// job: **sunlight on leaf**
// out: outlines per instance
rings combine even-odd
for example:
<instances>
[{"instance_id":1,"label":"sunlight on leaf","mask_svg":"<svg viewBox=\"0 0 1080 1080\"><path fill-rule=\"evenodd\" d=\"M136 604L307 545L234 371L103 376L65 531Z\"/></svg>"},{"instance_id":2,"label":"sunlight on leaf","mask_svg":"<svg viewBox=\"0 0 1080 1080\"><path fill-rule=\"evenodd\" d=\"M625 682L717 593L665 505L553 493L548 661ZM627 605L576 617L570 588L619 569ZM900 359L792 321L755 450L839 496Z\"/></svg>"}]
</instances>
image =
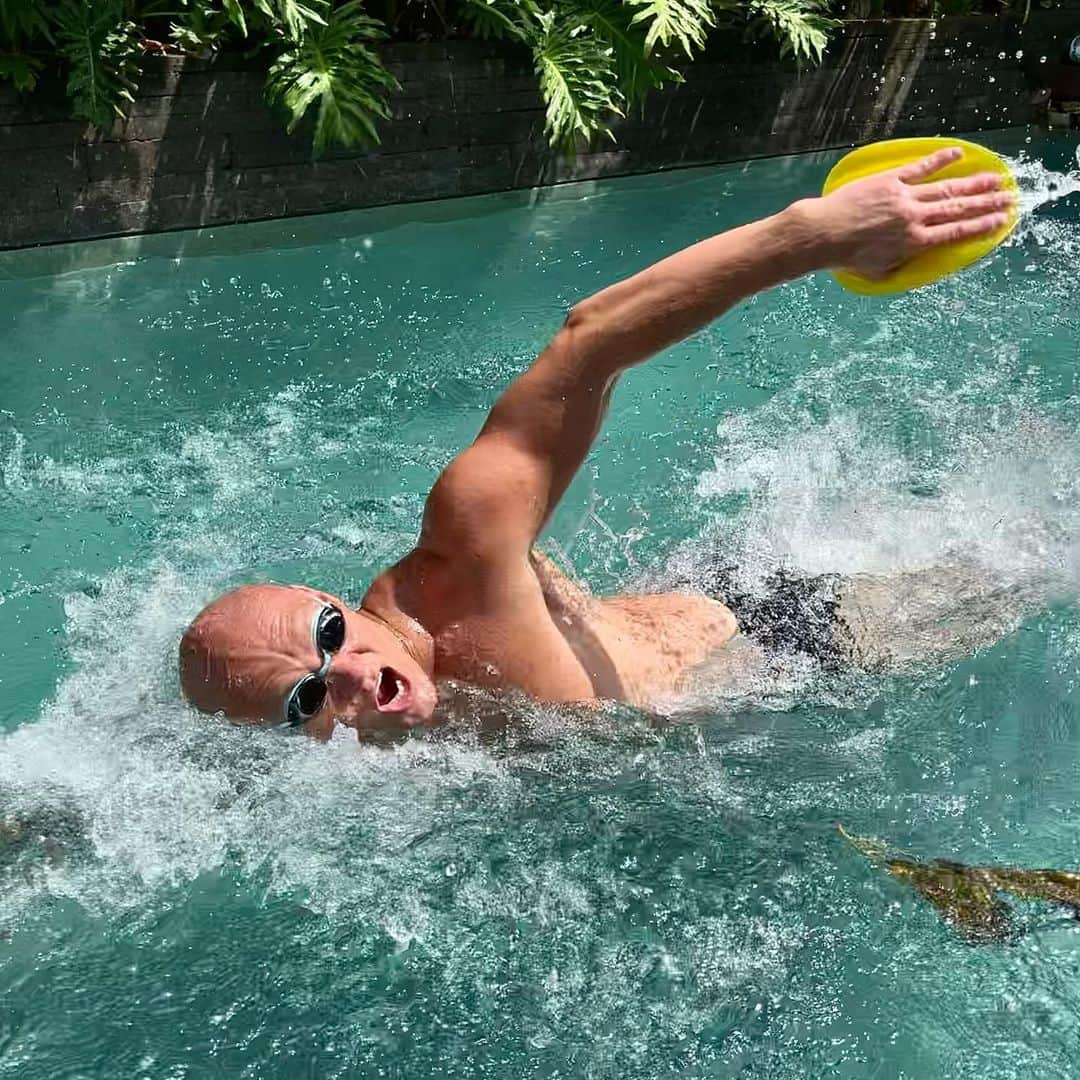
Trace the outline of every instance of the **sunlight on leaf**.
<instances>
[{"instance_id":1,"label":"sunlight on leaf","mask_svg":"<svg viewBox=\"0 0 1080 1080\"><path fill-rule=\"evenodd\" d=\"M599 133L611 135L607 122L611 114L622 114L623 99L616 85L614 51L612 47L590 35L575 35L573 25L555 23L554 13L548 13L541 20L542 33L534 48L536 67L546 105L546 129L550 143L571 149L577 135L589 140Z\"/></svg>"},{"instance_id":2,"label":"sunlight on leaf","mask_svg":"<svg viewBox=\"0 0 1080 1080\"><path fill-rule=\"evenodd\" d=\"M779 41L782 54L819 63L827 46L830 32L841 24L825 15L828 5L820 0L751 0L749 6L751 32L761 36L771 35Z\"/></svg>"},{"instance_id":3,"label":"sunlight on leaf","mask_svg":"<svg viewBox=\"0 0 1080 1080\"><path fill-rule=\"evenodd\" d=\"M708 32L715 24L715 16L709 0L625 0L627 5L639 9L632 19L632 24L644 23L647 27L645 51L650 52L658 42L665 48L676 42L688 56L704 47Z\"/></svg>"},{"instance_id":4,"label":"sunlight on leaf","mask_svg":"<svg viewBox=\"0 0 1080 1080\"><path fill-rule=\"evenodd\" d=\"M301 41L287 48L271 66L266 85L267 96L273 102L282 104L290 114L288 132L292 133L311 108L315 107L314 152L317 156L332 145L349 146L363 142L378 143L376 121L390 116L385 94L399 87L397 81L382 64L377 54L369 45L385 38L385 25L365 14L360 0L352 0L331 12L327 22L320 26L309 26Z\"/></svg>"}]
</instances>

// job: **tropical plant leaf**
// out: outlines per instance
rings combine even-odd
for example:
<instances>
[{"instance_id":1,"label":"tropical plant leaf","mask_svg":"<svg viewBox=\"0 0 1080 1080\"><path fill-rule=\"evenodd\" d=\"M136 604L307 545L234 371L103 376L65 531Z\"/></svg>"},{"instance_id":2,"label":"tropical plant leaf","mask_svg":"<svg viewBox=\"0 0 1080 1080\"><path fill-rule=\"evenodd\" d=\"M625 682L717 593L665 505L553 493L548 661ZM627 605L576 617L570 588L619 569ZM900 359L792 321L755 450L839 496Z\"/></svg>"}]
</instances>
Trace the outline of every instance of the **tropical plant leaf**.
<instances>
[{"instance_id":1,"label":"tropical plant leaf","mask_svg":"<svg viewBox=\"0 0 1080 1080\"><path fill-rule=\"evenodd\" d=\"M612 47L618 84L621 92L628 102L642 100L650 91L670 82L683 81L680 72L661 60L645 46L645 30L639 25L631 25L632 10L620 0L574 0L569 10L569 18L588 27L595 36Z\"/></svg>"},{"instance_id":2,"label":"tropical plant leaf","mask_svg":"<svg viewBox=\"0 0 1080 1080\"><path fill-rule=\"evenodd\" d=\"M309 30L327 25L330 9L330 0L253 0L256 8L269 20L272 25L278 27L291 41L300 41ZM352 7L351 3L344 7Z\"/></svg>"},{"instance_id":3,"label":"tropical plant leaf","mask_svg":"<svg viewBox=\"0 0 1080 1080\"><path fill-rule=\"evenodd\" d=\"M599 133L611 135L608 120L611 114L622 114L624 101L617 84L613 47L591 33L580 33L581 26L572 22L556 23L555 12L546 12L539 19L541 33L534 45L534 59L546 107L546 129L550 143L572 150L577 135L590 140Z\"/></svg>"},{"instance_id":4,"label":"tropical plant leaf","mask_svg":"<svg viewBox=\"0 0 1080 1080\"><path fill-rule=\"evenodd\" d=\"M178 20L170 24L170 35L174 43L186 52L197 55L215 50L222 45L229 31L231 21L225 10L216 6L213 0L194 0L186 6Z\"/></svg>"},{"instance_id":5,"label":"tropical plant leaf","mask_svg":"<svg viewBox=\"0 0 1080 1080\"><path fill-rule=\"evenodd\" d=\"M779 41L782 55L792 55L798 58L820 63L832 30L841 24L826 15L827 3L822 0L750 0L748 11L751 19L749 28L752 35L761 37L771 36Z\"/></svg>"},{"instance_id":6,"label":"tropical plant leaf","mask_svg":"<svg viewBox=\"0 0 1080 1080\"><path fill-rule=\"evenodd\" d=\"M50 24L45 9L45 4L37 0L0 0L0 48L15 50L38 39L51 40Z\"/></svg>"},{"instance_id":7,"label":"tropical plant leaf","mask_svg":"<svg viewBox=\"0 0 1080 1080\"><path fill-rule=\"evenodd\" d=\"M124 116L136 89L142 52L140 35L134 23L126 17L127 6L123 0L96 0L92 3L75 0L58 0L52 11L58 53L68 64L67 91L76 117L86 120L98 128L105 128L116 118Z\"/></svg>"},{"instance_id":8,"label":"tropical plant leaf","mask_svg":"<svg viewBox=\"0 0 1080 1080\"><path fill-rule=\"evenodd\" d=\"M240 32L242 36L246 37L248 32L246 20L242 4L239 0L224 0L223 5L223 10L228 19Z\"/></svg>"},{"instance_id":9,"label":"tropical plant leaf","mask_svg":"<svg viewBox=\"0 0 1080 1080\"><path fill-rule=\"evenodd\" d=\"M37 80L37 72L42 66L41 62L25 54L19 53L0 53L0 82L6 81L11 83L18 92L30 92L35 88Z\"/></svg>"},{"instance_id":10,"label":"tropical plant leaf","mask_svg":"<svg viewBox=\"0 0 1080 1080\"><path fill-rule=\"evenodd\" d=\"M506 39L533 44L539 34L539 20L543 13L538 4L531 0L465 0L463 13L479 37L486 39Z\"/></svg>"},{"instance_id":11,"label":"tropical plant leaf","mask_svg":"<svg viewBox=\"0 0 1080 1080\"><path fill-rule=\"evenodd\" d=\"M317 156L332 144L350 146L363 142L379 142L376 121L390 116L385 95L399 85L369 45L386 37L385 25L363 13L361 0L351 0L330 13L325 25L309 25L300 41L291 43L274 62L268 75L266 88L269 99L284 106L290 114L288 131L292 133L311 108L317 109L312 149Z\"/></svg>"},{"instance_id":12,"label":"tropical plant leaf","mask_svg":"<svg viewBox=\"0 0 1080 1080\"><path fill-rule=\"evenodd\" d=\"M688 56L692 57L695 50L700 50L704 47L708 32L716 23L710 0L624 0L628 6L639 9L630 22L634 24L646 24L645 50L650 53L658 42L665 48L676 42Z\"/></svg>"}]
</instances>

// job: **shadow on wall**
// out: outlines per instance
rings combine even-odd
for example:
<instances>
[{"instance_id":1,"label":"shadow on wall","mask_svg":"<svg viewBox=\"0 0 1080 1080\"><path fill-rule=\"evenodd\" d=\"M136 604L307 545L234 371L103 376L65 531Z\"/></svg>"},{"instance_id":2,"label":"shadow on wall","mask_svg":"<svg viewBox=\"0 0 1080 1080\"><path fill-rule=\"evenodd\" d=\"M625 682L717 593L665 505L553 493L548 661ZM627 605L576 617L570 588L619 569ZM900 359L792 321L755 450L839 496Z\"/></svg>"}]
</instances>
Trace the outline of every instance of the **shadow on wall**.
<instances>
[{"instance_id":1,"label":"shadow on wall","mask_svg":"<svg viewBox=\"0 0 1080 1080\"><path fill-rule=\"evenodd\" d=\"M184 58L149 58L131 117L100 139L66 118L61 104L28 106L0 95L0 247L6 248L257 220L532 187L537 185L848 146L884 137L1008 127L1029 123L1041 73L1037 67L1025 73L1025 54L1060 52L1076 24L1075 12L1036 12L1028 25L991 17L850 23L836 39L819 68L778 61L773 46L746 44L733 35L716 35L707 53L689 68L686 83L657 95L618 123L616 144L571 157L551 155L542 136L543 110L528 55L495 43L459 42L391 46L385 57L402 84L380 146L371 152L339 151L312 162L309 131L289 137L262 98L262 73L238 56L223 56L210 63Z\"/></svg>"}]
</instances>

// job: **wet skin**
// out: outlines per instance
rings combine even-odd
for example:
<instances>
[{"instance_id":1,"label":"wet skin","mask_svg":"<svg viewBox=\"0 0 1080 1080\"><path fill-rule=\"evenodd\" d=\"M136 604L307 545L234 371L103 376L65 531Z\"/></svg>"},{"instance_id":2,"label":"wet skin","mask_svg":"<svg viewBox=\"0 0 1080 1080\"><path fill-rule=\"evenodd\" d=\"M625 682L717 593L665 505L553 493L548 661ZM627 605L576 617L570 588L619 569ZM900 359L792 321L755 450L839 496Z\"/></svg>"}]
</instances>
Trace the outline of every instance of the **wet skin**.
<instances>
[{"instance_id":1,"label":"wet skin","mask_svg":"<svg viewBox=\"0 0 1080 1080\"><path fill-rule=\"evenodd\" d=\"M961 154L948 149L912 166L860 180L822 198L803 200L772 216L703 241L576 305L547 348L500 396L476 439L441 473L427 500L416 548L376 578L357 611L325 593L299 586L248 586L225 595L202 612L184 635L179 653L183 693L195 706L242 722L281 723L291 688L306 674L320 671L326 658L312 639L312 624L326 603L342 611L347 626L342 648L328 658L325 699L304 727L325 738L337 721L360 730L409 727L432 722L440 679L516 690L548 702L616 700L661 709L717 657L739 630L730 610L704 596L678 594L595 598L535 552L534 545L601 429L612 389L621 373L689 335L750 295L818 269L841 266L871 277L882 276L915 254L934 246L992 232L1004 222L1012 197L1001 190L997 173L935 183L933 175Z\"/></svg>"}]
</instances>

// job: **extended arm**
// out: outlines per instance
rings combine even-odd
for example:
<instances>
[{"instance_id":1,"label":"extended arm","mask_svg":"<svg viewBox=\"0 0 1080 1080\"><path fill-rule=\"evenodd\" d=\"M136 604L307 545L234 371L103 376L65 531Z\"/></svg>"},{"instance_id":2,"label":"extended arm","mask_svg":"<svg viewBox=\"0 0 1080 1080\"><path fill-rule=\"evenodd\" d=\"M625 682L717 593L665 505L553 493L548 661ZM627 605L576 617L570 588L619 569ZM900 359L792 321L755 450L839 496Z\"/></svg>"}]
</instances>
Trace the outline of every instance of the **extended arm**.
<instances>
[{"instance_id":1,"label":"extended arm","mask_svg":"<svg viewBox=\"0 0 1080 1080\"><path fill-rule=\"evenodd\" d=\"M579 303L544 352L498 399L478 437L443 473L429 497L420 547L449 556L488 563L525 556L580 466L600 429L610 392L619 373L694 332L746 297L817 269L844 265L871 276L884 274L921 249L992 231L1002 223L1009 196L1001 191L996 173L932 184L920 183L954 159L960 151L944 151L915 166L859 181L825 198L800 201L776 215L702 241Z\"/></svg>"}]
</instances>

